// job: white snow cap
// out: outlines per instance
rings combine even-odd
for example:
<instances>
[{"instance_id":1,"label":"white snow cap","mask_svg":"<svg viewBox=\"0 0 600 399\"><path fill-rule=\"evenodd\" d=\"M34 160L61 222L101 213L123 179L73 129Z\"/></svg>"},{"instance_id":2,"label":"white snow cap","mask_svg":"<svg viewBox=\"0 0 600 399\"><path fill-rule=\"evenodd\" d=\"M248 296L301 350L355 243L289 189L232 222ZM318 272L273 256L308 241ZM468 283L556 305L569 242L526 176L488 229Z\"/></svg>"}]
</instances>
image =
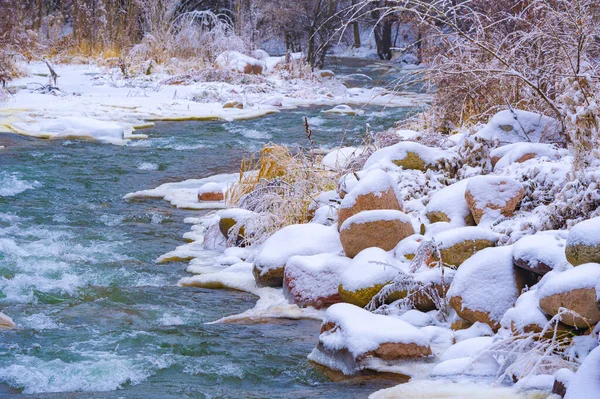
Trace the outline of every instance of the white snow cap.
<instances>
[{"instance_id":1,"label":"white snow cap","mask_svg":"<svg viewBox=\"0 0 600 399\"><path fill-rule=\"evenodd\" d=\"M558 133L560 130L560 125L554 118L526 111L518 110L505 110L499 112L493 116L485 127L475 134L475 136L485 140L497 140L502 144L507 144L519 142L555 142L558 138Z\"/></svg>"},{"instance_id":2,"label":"white snow cap","mask_svg":"<svg viewBox=\"0 0 600 399\"><path fill-rule=\"evenodd\" d=\"M263 268L263 272L285 266L288 259L294 255L313 255L321 253L338 253L342 251L342 247L336 227L312 223L287 226L276 232L264 242L254 260L255 264L259 265Z\"/></svg>"},{"instance_id":3,"label":"white snow cap","mask_svg":"<svg viewBox=\"0 0 600 399\"><path fill-rule=\"evenodd\" d=\"M530 267L535 269L543 263L544 264L559 271L565 270L571 267L566 258L565 254L565 250L567 231L560 231L554 230L552 231L544 231L523 237L514 244L513 255L513 259L526 261Z\"/></svg>"},{"instance_id":4,"label":"white snow cap","mask_svg":"<svg viewBox=\"0 0 600 399\"><path fill-rule=\"evenodd\" d=\"M568 388L564 399L598 398L600 398L600 347L597 347L588 355L583 363L568 384Z\"/></svg>"},{"instance_id":5,"label":"white snow cap","mask_svg":"<svg viewBox=\"0 0 600 399\"><path fill-rule=\"evenodd\" d=\"M321 161L324 166L334 169L344 169L348 164L351 161L356 157L361 155L364 151L364 148L350 147L342 147L334 150L325 155Z\"/></svg>"},{"instance_id":6,"label":"white snow cap","mask_svg":"<svg viewBox=\"0 0 600 399\"><path fill-rule=\"evenodd\" d=\"M568 152L560 152L554 145L541 143L516 143L500 147L491 151L490 155L492 158L496 157L500 158L494 167L494 170L500 170L511 165L526 155L532 155L536 158L546 157L552 160L556 160L560 158L562 153L567 156Z\"/></svg>"},{"instance_id":7,"label":"white snow cap","mask_svg":"<svg viewBox=\"0 0 600 399\"><path fill-rule=\"evenodd\" d=\"M230 69L244 74L244 70L247 65L254 66L259 66L264 67L264 63L261 61L251 57L245 55L239 52L235 51L226 51L221 54L215 59L215 63L219 66L223 68Z\"/></svg>"},{"instance_id":8,"label":"white snow cap","mask_svg":"<svg viewBox=\"0 0 600 399\"><path fill-rule=\"evenodd\" d=\"M415 142L405 141L394 145L380 149L375 152L369 157L364 166L364 170L379 165L394 168L393 160L402 160L411 152L415 153L428 165L433 165L443 159L451 159L457 157L456 152L426 146Z\"/></svg>"},{"instance_id":9,"label":"white snow cap","mask_svg":"<svg viewBox=\"0 0 600 399\"><path fill-rule=\"evenodd\" d=\"M348 208L354 205L358 196L373 193L376 197L381 197L383 192L385 192L391 188L395 193L397 198L399 198L397 187L397 185L389 174L382 170L378 169L374 169L363 176L347 195L343 199L340 206L342 208Z\"/></svg>"},{"instance_id":10,"label":"white snow cap","mask_svg":"<svg viewBox=\"0 0 600 399\"><path fill-rule=\"evenodd\" d=\"M572 227L567 238L567 245L570 246L582 245L587 246L595 246L600 245L600 217L595 217L579 223Z\"/></svg>"},{"instance_id":11,"label":"white snow cap","mask_svg":"<svg viewBox=\"0 0 600 399\"><path fill-rule=\"evenodd\" d=\"M393 280L398 274L398 268L407 269L399 261L395 259L391 253L387 252L380 248L373 247L365 249L353 258L349 266L344 272L341 277L341 284L345 290L352 291L357 291L361 289L371 287L378 284L385 284Z\"/></svg>"},{"instance_id":12,"label":"white snow cap","mask_svg":"<svg viewBox=\"0 0 600 399\"><path fill-rule=\"evenodd\" d=\"M442 212L449 218L451 223L461 226L465 226L465 218L470 215L470 210L465 199L465 192L469 179L463 179L463 180L441 189L433 194L426 208L426 213L438 212Z\"/></svg>"},{"instance_id":13,"label":"white snow cap","mask_svg":"<svg viewBox=\"0 0 600 399\"><path fill-rule=\"evenodd\" d=\"M514 305L519 293L516 284L512 255L512 246L502 246L483 249L464 262L458 269L447 295L448 298L460 296L464 307L474 311L481 311L489 314L491 320L500 322L505 312Z\"/></svg>"},{"instance_id":14,"label":"white snow cap","mask_svg":"<svg viewBox=\"0 0 600 399\"><path fill-rule=\"evenodd\" d=\"M440 249L447 249L461 242L477 240L487 240L495 243L499 240L499 235L490 230L485 228L469 226L470 227L462 227L444 231L435 235L434 238L439 245Z\"/></svg>"},{"instance_id":15,"label":"white snow cap","mask_svg":"<svg viewBox=\"0 0 600 399\"><path fill-rule=\"evenodd\" d=\"M380 221L393 221L398 220L404 223L411 223L411 217L402 212L397 210L369 210L360 212L346 219L340 228L340 231L350 228L354 224L359 224L375 222Z\"/></svg>"},{"instance_id":16,"label":"white snow cap","mask_svg":"<svg viewBox=\"0 0 600 399\"><path fill-rule=\"evenodd\" d=\"M429 346L429 339L419 329L404 321L393 317L374 314L359 307L350 304L340 303L331 306L327 311L323 323L332 323L340 327L339 329L332 329L321 334L319 340L326 349L336 351L347 349L356 358L378 348L383 343L397 343L408 344L413 343L420 346Z\"/></svg>"},{"instance_id":17,"label":"white snow cap","mask_svg":"<svg viewBox=\"0 0 600 399\"><path fill-rule=\"evenodd\" d=\"M203 185L198 189L198 194L215 193L222 193L224 190L224 185L219 184L215 182L211 182Z\"/></svg>"},{"instance_id":18,"label":"white snow cap","mask_svg":"<svg viewBox=\"0 0 600 399\"><path fill-rule=\"evenodd\" d=\"M595 288L600 281L600 264L594 263L590 263L571 268L561 273L555 272L548 273L546 278L540 284L541 286L538 290L538 298L544 298L553 295L567 292L578 289L582 289Z\"/></svg>"}]
</instances>

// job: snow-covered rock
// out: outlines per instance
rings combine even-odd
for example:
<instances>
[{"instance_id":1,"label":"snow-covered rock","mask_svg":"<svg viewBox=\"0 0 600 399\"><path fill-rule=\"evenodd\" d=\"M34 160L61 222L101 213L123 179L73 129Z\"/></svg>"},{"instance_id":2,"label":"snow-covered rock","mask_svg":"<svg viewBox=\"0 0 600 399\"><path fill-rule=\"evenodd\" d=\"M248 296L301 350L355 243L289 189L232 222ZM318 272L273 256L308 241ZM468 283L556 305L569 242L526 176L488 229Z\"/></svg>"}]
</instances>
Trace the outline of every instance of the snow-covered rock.
<instances>
[{"instance_id":1,"label":"snow-covered rock","mask_svg":"<svg viewBox=\"0 0 600 399\"><path fill-rule=\"evenodd\" d=\"M311 306L317 308L322 308L341 301L338 291L341 275L350 263L350 259L339 255L327 253L309 256L294 256L290 257L286 264L284 274L284 287L293 301L302 307Z\"/></svg>"},{"instance_id":2,"label":"snow-covered rock","mask_svg":"<svg viewBox=\"0 0 600 399\"><path fill-rule=\"evenodd\" d=\"M340 239L346 255L350 258L354 257L363 250L370 247L377 247L387 251L394 249L399 242L405 238L414 234L414 230L411 222L411 218L403 212L395 210L372 210L360 212L346 219L340 228Z\"/></svg>"},{"instance_id":3,"label":"snow-covered rock","mask_svg":"<svg viewBox=\"0 0 600 399\"><path fill-rule=\"evenodd\" d=\"M458 226L471 225L475 224L468 205L465 198L465 191L469 179L465 179L446 187L434 193L426 207L426 215L431 223L442 222L450 222Z\"/></svg>"},{"instance_id":4,"label":"snow-covered rock","mask_svg":"<svg viewBox=\"0 0 600 399\"><path fill-rule=\"evenodd\" d=\"M229 240L230 232L235 225L238 233L234 241L237 245L243 244L246 234L252 234L252 230L251 223L252 219L256 217L256 212L238 208L232 208L226 210L221 213L219 223L219 229L225 239Z\"/></svg>"},{"instance_id":5,"label":"snow-covered rock","mask_svg":"<svg viewBox=\"0 0 600 399\"><path fill-rule=\"evenodd\" d=\"M478 252L462 264L458 269L447 295L450 304L461 318L474 323L478 321L488 324L494 329L498 329L502 318L507 310L513 307L524 285L520 276L513 266L512 257L512 246L487 248Z\"/></svg>"},{"instance_id":6,"label":"snow-covered rock","mask_svg":"<svg viewBox=\"0 0 600 399\"><path fill-rule=\"evenodd\" d=\"M242 73L253 74L262 74L265 67L264 62L248 56L236 51L226 51L215 58L215 63L222 68L231 70Z\"/></svg>"},{"instance_id":7,"label":"snow-covered rock","mask_svg":"<svg viewBox=\"0 0 600 399\"><path fill-rule=\"evenodd\" d=\"M455 152L426 146L415 142L405 141L394 145L380 149L375 152L369 157L364 166L365 169L379 166L386 168L397 166L407 169L414 169L424 171L428 169L436 167L442 160L455 160L458 156Z\"/></svg>"},{"instance_id":8,"label":"snow-covered rock","mask_svg":"<svg viewBox=\"0 0 600 399\"><path fill-rule=\"evenodd\" d=\"M567 260L574 266L592 262L600 263L600 217L596 217L591 219L581 222L572 227L567 237L566 247L565 251Z\"/></svg>"},{"instance_id":9,"label":"snow-covered rock","mask_svg":"<svg viewBox=\"0 0 600 399\"><path fill-rule=\"evenodd\" d=\"M402 264L394 258L392 254L379 248L367 248L356 256L342 275L339 287L339 292L344 302L353 304L362 307L366 306L371 300L386 284L391 282L398 274L398 270L403 268Z\"/></svg>"},{"instance_id":10,"label":"snow-covered rock","mask_svg":"<svg viewBox=\"0 0 600 399\"><path fill-rule=\"evenodd\" d=\"M332 151L325 155L321 161L321 163L325 166L335 170L341 170L345 169L348 164L355 158L363 153L364 149L355 147L344 147Z\"/></svg>"},{"instance_id":11,"label":"snow-covered rock","mask_svg":"<svg viewBox=\"0 0 600 399\"><path fill-rule=\"evenodd\" d=\"M499 238L497 234L488 229L471 226L447 230L435 235L434 238L438 245L439 253L442 259L438 259L437 253L433 253L433 260L440 261L447 265L457 267L477 252L485 248L491 247L495 246Z\"/></svg>"},{"instance_id":12,"label":"snow-covered rock","mask_svg":"<svg viewBox=\"0 0 600 399\"><path fill-rule=\"evenodd\" d=\"M364 114L364 110L354 109L348 105L342 104L343 105L338 105L330 109L322 111L323 113L330 114L351 115L362 115Z\"/></svg>"},{"instance_id":13,"label":"snow-covered rock","mask_svg":"<svg viewBox=\"0 0 600 399\"><path fill-rule=\"evenodd\" d=\"M543 275L553 270L563 271L571 267L565 256L566 237L567 231L543 231L522 238L514 244L513 255L513 261L516 266L540 275Z\"/></svg>"},{"instance_id":14,"label":"snow-covered rock","mask_svg":"<svg viewBox=\"0 0 600 399\"><path fill-rule=\"evenodd\" d=\"M346 219L362 211L369 210L377 210L384 209L401 211L402 208L398 198L397 186L391 176L387 173L378 169L370 172L363 176L358 182L344 197L340 205L338 215L338 228L340 228Z\"/></svg>"},{"instance_id":15,"label":"snow-covered rock","mask_svg":"<svg viewBox=\"0 0 600 399\"><path fill-rule=\"evenodd\" d=\"M203 184L198 191L198 201L223 201L224 199L223 187L219 184L214 182Z\"/></svg>"},{"instance_id":16,"label":"snow-covered rock","mask_svg":"<svg viewBox=\"0 0 600 399\"><path fill-rule=\"evenodd\" d=\"M502 326L507 328L517 333L540 333L546 326L549 320L539 307L539 299L535 290L530 290L519 296L514 307L508 310L505 314L501 322Z\"/></svg>"},{"instance_id":17,"label":"snow-covered rock","mask_svg":"<svg viewBox=\"0 0 600 399\"><path fill-rule=\"evenodd\" d=\"M540 307L547 315L554 316L561 312L561 322L574 327L586 328L600 321L600 312L597 305L596 285L600 282L600 264L594 263L588 263L565 271L561 273L553 272L548 274L537 291Z\"/></svg>"},{"instance_id":18,"label":"snow-covered rock","mask_svg":"<svg viewBox=\"0 0 600 399\"><path fill-rule=\"evenodd\" d=\"M470 178L465 189L465 198L475 221L478 225L483 220L486 222L491 222L503 216L508 217L512 215L519 204L524 195L524 189L522 185L514 179L499 176L483 175Z\"/></svg>"},{"instance_id":19,"label":"snow-covered rock","mask_svg":"<svg viewBox=\"0 0 600 399\"><path fill-rule=\"evenodd\" d=\"M368 360L375 358L390 362L408 358L428 357L432 354L429 339L419 329L404 321L393 317L374 314L356 306L348 304L335 304L328 309L325 315L317 348L309 355L309 359L328 367L340 370L345 374L353 374L367 366Z\"/></svg>"},{"instance_id":20,"label":"snow-covered rock","mask_svg":"<svg viewBox=\"0 0 600 399\"><path fill-rule=\"evenodd\" d=\"M313 223L287 226L276 232L264 242L254 259L254 266L253 273L259 285L275 287L282 287L285 264L292 255L314 255L322 253L339 253L342 249L337 229L332 226L325 226Z\"/></svg>"},{"instance_id":21,"label":"snow-covered rock","mask_svg":"<svg viewBox=\"0 0 600 399\"><path fill-rule=\"evenodd\" d=\"M569 381L566 393L564 399L598 398L600 398L600 347L597 347L588 355L571 380Z\"/></svg>"},{"instance_id":22,"label":"snow-covered rock","mask_svg":"<svg viewBox=\"0 0 600 399\"><path fill-rule=\"evenodd\" d=\"M484 128L477 132L475 136L485 140L497 140L502 144L509 144L518 142L549 143L559 143L565 140L560 136L560 124L554 119L550 117L526 111L518 110L505 110L499 112L493 116Z\"/></svg>"},{"instance_id":23,"label":"snow-covered rock","mask_svg":"<svg viewBox=\"0 0 600 399\"><path fill-rule=\"evenodd\" d=\"M531 159L545 157L551 160L558 160L561 156L561 152L554 146L550 144L538 143L514 143L494 149L489 153L495 170L501 170L515 163L522 163Z\"/></svg>"}]
</instances>

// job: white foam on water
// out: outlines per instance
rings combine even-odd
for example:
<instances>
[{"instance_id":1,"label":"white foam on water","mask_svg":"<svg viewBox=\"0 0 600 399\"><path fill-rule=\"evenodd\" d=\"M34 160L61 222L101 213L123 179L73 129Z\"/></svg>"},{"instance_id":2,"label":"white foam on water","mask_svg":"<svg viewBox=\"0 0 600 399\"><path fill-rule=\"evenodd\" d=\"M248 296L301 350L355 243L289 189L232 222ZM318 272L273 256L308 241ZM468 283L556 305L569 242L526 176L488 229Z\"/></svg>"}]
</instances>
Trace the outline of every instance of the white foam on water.
<instances>
[{"instance_id":1,"label":"white foam on water","mask_svg":"<svg viewBox=\"0 0 600 399\"><path fill-rule=\"evenodd\" d=\"M92 353L83 355L86 360L72 361L65 361L58 359L46 360L24 355L16 356L12 364L0 369L0 379L11 386L23 389L23 393L28 394L83 391L90 392L103 392L116 390L127 384L135 385L144 381L158 370L169 367L173 362L161 358L141 357L127 358L114 353Z\"/></svg>"},{"instance_id":2,"label":"white foam on water","mask_svg":"<svg viewBox=\"0 0 600 399\"><path fill-rule=\"evenodd\" d=\"M107 226L112 227L117 226L122 224L125 219L125 217L121 215L105 214L104 214L100 216L100 221Z\"/></svg>"},{"instance_id":3,"label":"white foam on water","mask_svg":"<svg viewBox=\"0 0 600 399\"><path fill-rule=\"evenodd\" d=\"M241 379L245 377L245 372L243 367L234 363L223 363L223 358L216 356L203 356L186 362L183 372L190 375L198 375L202 374L215 375L226 377L235 377Z\"/></svg>"},{"instance_id":4,"label":"white foam on water","mask_svg":"<svg viewBox=\"0 0 600 399\"><path fill-rule=\"evenodd\" d=\"M164 326L169 326L184 325L185 323L183 319L178 315L174 314L166 313L160 318L159 323Z\"/></svg>"},{"instance_id":5,"label":"white foam on water","mask_svg":"<svg viewBox=\"0 0 600 399\"><path fill-rule=\"evenodd\" d=\"M267 140L272 138L272 135L268 133L252 129L245 129L240 132L244 137L252 139L263 139Z\"/></svg>"},{"instance_id":6,"label":"white foam on water","mask_svg":"<svg viewBox=\"0 0 600 399\"><path fill-rule=\"evenodd\" d=\"M159 166L158 164L150 162L142 162L138 164L137 167L140 170L146 170L151 171L158 170Z\"/></svg>"},{"instance_id":7,"label":"white foam on water","mask_svg":"<svg viewBox=\"0 0 600 399\"><path fill-rule=\"evenodd\" d=\"M0 174L0 196L7 197L15 196L27 190L40 187L42 185L36 181L32 181L22 180L20 174L16 173L10 173L2 171Z\"/></svg>"},{"instance_id":8,"label":"white foam on water","mask_svg":"<svg viewBox=\"0 0 600 399\"><path fill-rule=\"evenodd\" d=\"M37 313L17 320L17 324L20 328L38 330L50 330L55 329L64 328L64 326L56 322L46 315L41 313Z\"/></svg>"}]
</instances>

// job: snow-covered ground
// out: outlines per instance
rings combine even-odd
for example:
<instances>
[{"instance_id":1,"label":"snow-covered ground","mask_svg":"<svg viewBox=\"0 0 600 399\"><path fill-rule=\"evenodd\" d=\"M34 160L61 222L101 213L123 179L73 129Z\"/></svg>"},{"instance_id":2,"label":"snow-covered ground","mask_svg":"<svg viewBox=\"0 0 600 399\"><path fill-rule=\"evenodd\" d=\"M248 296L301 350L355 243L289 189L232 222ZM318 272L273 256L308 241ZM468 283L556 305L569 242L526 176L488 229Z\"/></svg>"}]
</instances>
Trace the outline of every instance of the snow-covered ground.
<instances>
[{"instance_id":1,"label":"snow-covered ground","mask_svg":"<svg viewBox=\"0 0 600 399\"><path fill-rule=\"evenodd\" d=\"M117 68L110 69L94 65L54 65L58 76L57 87L61 90L42 90L49 83L47 66L40 61L26 65L31 75L11 81L9 88L17 93L0 105L0 132L10 132L42 138L60 138L77 137L93 139L114 144L123 144L132 139L145 138L144 134L134 134L136 129L152 126L152 121L163 120L238 120L256 118L285 109L314 105L327 106L347 105L347 107L368 104L392 107L409 107L421 105L428 100L424 95L409 93L396 94L381 88L347 88L336 79L283 79L279 74L270 72L255 79L257 83L233 84L218 82L167 83L170 75L156 73L125 80ZM224 107L227 102L241 106Z\"/></svg>"}]
</instances>

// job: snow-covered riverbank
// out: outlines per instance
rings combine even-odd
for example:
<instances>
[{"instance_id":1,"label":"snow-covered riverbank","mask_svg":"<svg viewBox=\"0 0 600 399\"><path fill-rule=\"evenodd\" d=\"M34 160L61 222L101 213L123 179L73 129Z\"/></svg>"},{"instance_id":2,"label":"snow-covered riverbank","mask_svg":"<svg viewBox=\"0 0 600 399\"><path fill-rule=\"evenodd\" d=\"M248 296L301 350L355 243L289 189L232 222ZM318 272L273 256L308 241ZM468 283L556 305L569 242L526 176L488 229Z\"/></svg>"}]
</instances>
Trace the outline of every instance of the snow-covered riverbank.
<instances>
[{"instance_id":1,"label":"snow-covered riverbank","mask_svg":"<svg viewBox=\"0 0 600 399\"><path fill-rule=\"evenodd\" d=\"M125 79L117 68L109 69L93 65L58 65L54 67L59 76L57 83L58 90L49 88L48 69L44 63L36 62L25 66L31 75L11 81L9 89L17 92L4 103L0 104L0 131L16 133L41 138L59 138L80 137L94 139L115 144L123 144L130 139L145 138L144 134L136 134L134 130L152 126L152 121L203 120L239 120L256 118L282 110L313 105L326 106L346 105L360 107L367 104L388 107L411 107L423 105L427 102L426 96L414 93L393 93L381 88L347 88L336 78L286 79L272 72L264 76L247 75L247 83L242 73L239 78L240 83L206 82L182 82L166 74L157 73Z\"/></svg>"}]
</instances>

